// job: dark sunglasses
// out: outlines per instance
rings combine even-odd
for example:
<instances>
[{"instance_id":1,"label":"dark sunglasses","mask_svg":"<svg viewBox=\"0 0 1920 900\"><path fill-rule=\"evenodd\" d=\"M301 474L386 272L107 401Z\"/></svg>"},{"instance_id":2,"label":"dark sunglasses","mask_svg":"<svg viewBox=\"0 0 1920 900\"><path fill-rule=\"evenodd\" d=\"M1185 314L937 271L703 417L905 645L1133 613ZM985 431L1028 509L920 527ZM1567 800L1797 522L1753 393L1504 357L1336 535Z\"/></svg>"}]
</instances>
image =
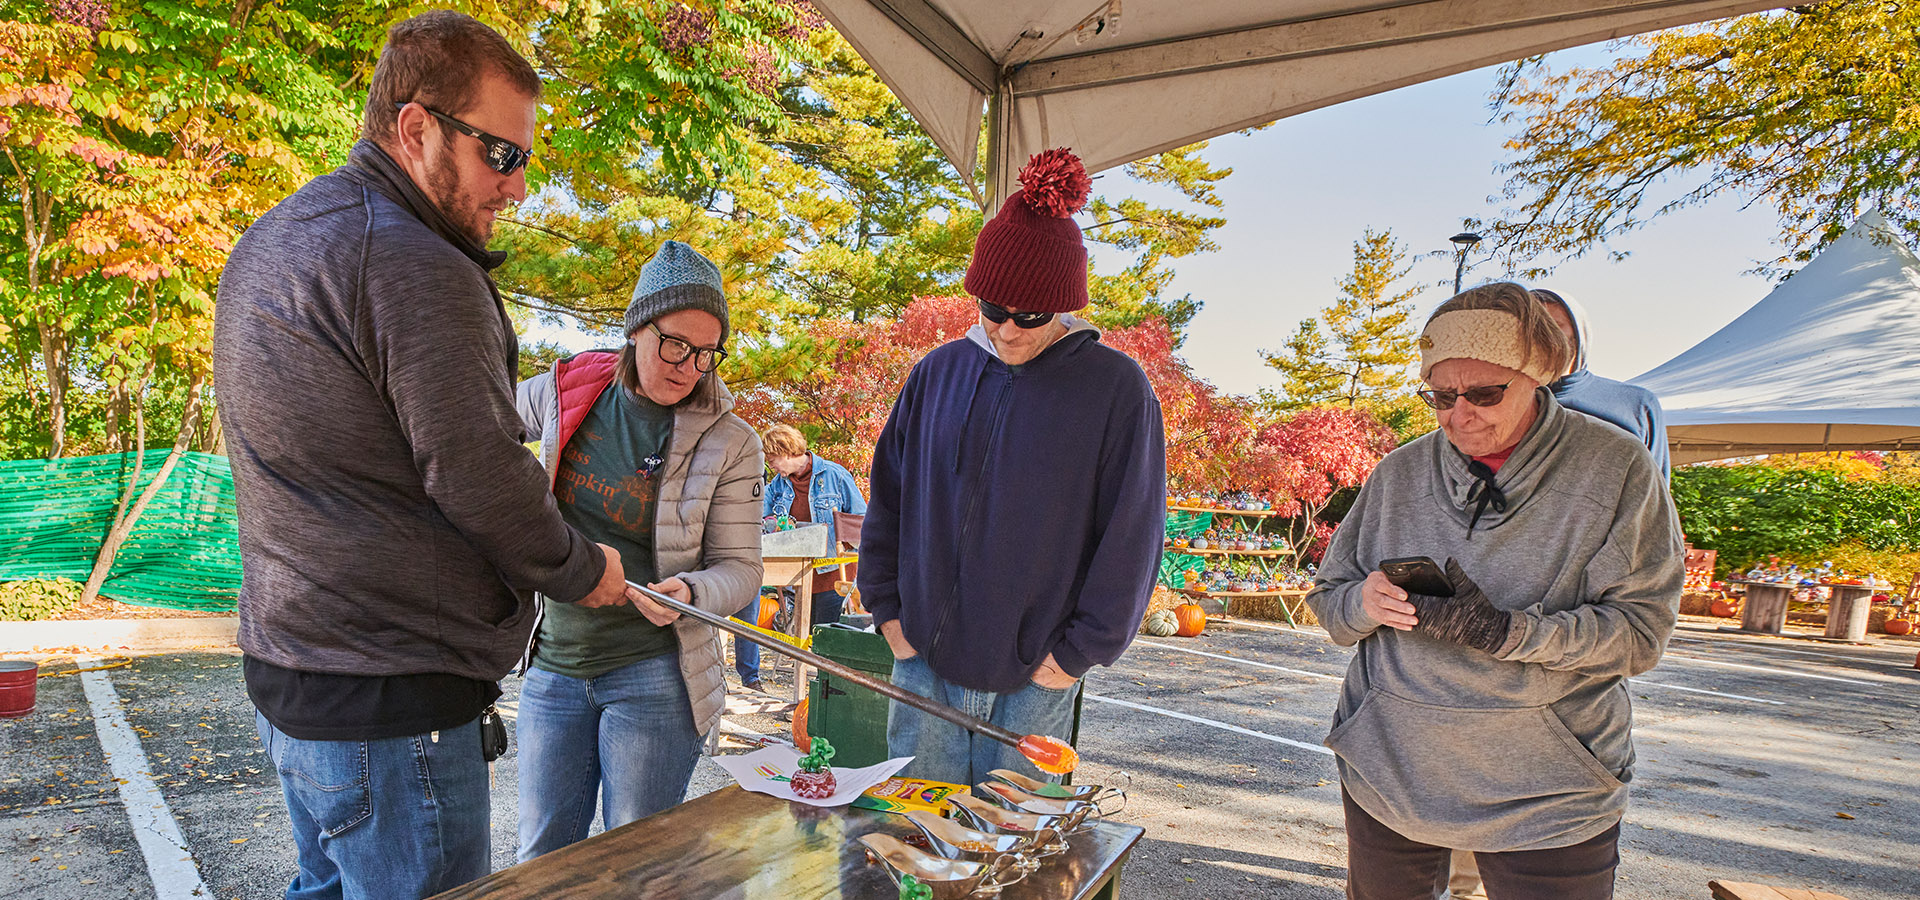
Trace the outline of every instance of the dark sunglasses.
<instances>
[{"instance_id":1,"label":"dark sunglasses","mask_svg":"<svg viewBox=\"0 0 1920 900\"><path fill-rule=\"evenodd\" d=\"M659 345L657 351L659 358L670 365L679 365L691 357L694 361L694 368L701 373L711 373L727 355L725 351L715 348L697 348L690 342L678 337L668 335L661 331L654 322L648 322L648 327L659 337Z\"/></svg>"},{"instance_id":2,"label":"dark sunglasses","mask_svg":"<svg viewBox=\"0 0 1920 900\"><path fill-rule=\"evenodd\" d=\"M506 139L484 132L439 111L421 104L423 109L449 127L480 142L484 150L483 159L488 167L503 175L510 175L522 168L530 161L531 152ZM396 109L404 109L407 103L396 103Z\"/></svg>"},{"instance_id":3,"label":"dark sunglasses","mask_svg":"<svg viewBox=\"0 0 1920 900\"><path fill-rule=\"evenodd\" d=\"M1457 400L1463 397L1472 405L1480 407L1489 407L1497 405L1502 401L1505 392L1512 382L1506 384L1477 386L1463 391L1439 390L1422 390L1417 392L1418 396L1434 410L1449 410L1454 406Z\"/></svg>"},{"instance_id":4,"label":"dark sunglasses","mask_svg":"<svg viewBox=\"0 0 1920 900\"><path fill-rule=\"evenodd\" d=\"M980 313L995 324L1003 323L1011 319L1018 328L1031 329L1041 327L1052 321L1056 314L1051 312L1014 312L998 305L976 298Z\"/></svg>"}]
</instances>

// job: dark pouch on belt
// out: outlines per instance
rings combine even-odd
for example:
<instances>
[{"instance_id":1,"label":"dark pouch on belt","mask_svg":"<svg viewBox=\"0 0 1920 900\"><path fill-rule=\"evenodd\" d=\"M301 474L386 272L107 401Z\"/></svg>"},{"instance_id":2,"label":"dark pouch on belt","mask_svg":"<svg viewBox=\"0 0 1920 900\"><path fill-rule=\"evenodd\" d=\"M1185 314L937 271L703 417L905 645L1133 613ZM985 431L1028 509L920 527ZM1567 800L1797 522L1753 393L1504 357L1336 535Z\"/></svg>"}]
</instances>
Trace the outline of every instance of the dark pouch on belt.
<instances>
[{"instance_id":1,"label":"dark pouch on belt","mask_svg":"<svg viewBox=\"0 0 1920 900\"><path fill-rule=\"evenodd\" d=\"M502 719L494 706L489 705L480 717L480 728L482 744L483 759L488 762L493 762L506 752L508 745L507 732Z\"/></svg>"}]
</instances>

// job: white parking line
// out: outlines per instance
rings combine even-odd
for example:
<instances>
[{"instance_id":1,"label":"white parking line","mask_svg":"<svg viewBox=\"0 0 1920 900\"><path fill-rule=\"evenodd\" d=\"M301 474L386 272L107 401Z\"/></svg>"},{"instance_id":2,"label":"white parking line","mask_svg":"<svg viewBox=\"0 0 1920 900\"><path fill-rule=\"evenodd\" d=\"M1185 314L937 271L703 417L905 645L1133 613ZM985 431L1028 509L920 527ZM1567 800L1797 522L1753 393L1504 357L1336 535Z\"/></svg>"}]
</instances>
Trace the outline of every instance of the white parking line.
<instances>
[{"instance_id":1,"label":"white parking line","mask_svg":"<svg viewBox=\"0 0 1920 900\"><path fill-rule=\"evenodd\" d=\"M187 844L165 799L152 780L146 752L125 717L109 677L103 672L81 672L83 687L94 718L103 752L114 776L153 884L156 900L190 900L212 896L203 883ZM98 664L98 660L77 660L80 669Z\"/></svg>"},{"instance_id":2,"label":"white parking line","mask_svg":"<svg viewBox=\"0 0 1920 900\"><path fill-rule=\"evenodd\" d=\"M1855 684L1873 687L1881 687L1891 683L1898 684L1903 682L1893 679L1875 680L1871 681L1867 680L1802 672L1776 667L1757 666L1704 659L1698 657L1677 655L1670 653L1665 658L1706 665L1763 672L1771 674Z\"/></svg>"},{"instance_id":3,"label":"white parking line","mask_svg":"<svg viewBox=\"0 0 1920 900\"><path fill-rule=\"evenodd\" d=\"M1239 626L1296 633L1314 637L1324 638L1328 636L1324 629L1317 628L1308 628L1252 621L1238 618L1227 617L1213 620L1229 626Z\"/></svg>"},{"instance_id":4,"label":"white parking line","mask_svg":"<svg viewBox=\"0 0 1920 900\"><path fill-rule=\"evenodd\" d=\"M1629 680L1630 687L1653 687L1714 696L1757 703L1776 705L1787 705L1780 701L1683 686L1643 680L1638 678Z\"/></svg>"},{"instance_id":5,"label":"white parking line","mask_svg":"<svg viewBox=\"0 0 1920 900\"><path fill-rule=\"evenodd\" d=\"M1767 652L1775 652L1832 659L1855 663L1902 669L1909 667L1906 663L1867 657L1821 652L1774 646L1742 640L1710 640L1674 637L1670 640L1675 643L1701 644L1716 647L1729 647Z\"/></svg>"},{"instance_id":6,"label":"white parking line","mask_svg":"<svg viewBox=\"0 0 1920 900\"><path fill-rule=\"evenodd\" d=\"M1320 745L1306 743L1205 718L1142 704L1087 693L1083 695L1085 699L1170 717L1240 734L1291 746L1329 756L1333 755L1332 751Z\"/></svg>"},{"instance_id":7,"label":"white parking line","mask_svg":"<svg viewBox=\"0 0 1920 900\"><path fill-rule=\"evenodd\" d=\"M1279 671L1314 678L1338 682L1344 679L1340 676L1336 676L1253 661L1222 654L1218 654L1145 640L1136 639L1135 644L1188 653L1249 666Z\"/></svg>"}]
</instances>

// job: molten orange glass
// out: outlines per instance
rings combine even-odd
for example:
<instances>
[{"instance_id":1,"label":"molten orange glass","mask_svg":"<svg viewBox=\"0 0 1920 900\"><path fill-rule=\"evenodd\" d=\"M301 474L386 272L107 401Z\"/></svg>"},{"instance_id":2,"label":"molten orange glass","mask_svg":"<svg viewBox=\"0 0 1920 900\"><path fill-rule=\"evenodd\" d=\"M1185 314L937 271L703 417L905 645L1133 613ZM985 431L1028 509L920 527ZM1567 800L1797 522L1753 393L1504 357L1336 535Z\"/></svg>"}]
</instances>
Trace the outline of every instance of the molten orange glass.
<instances>
[{"instance_id":1,"label":"molten orange glass","mask_svg":"<svg viewBox=\"0 0 1920 900\"><path fill-rule=\"evenodd\" d=\"M1069 745L1055 738L1039 735L1028 735L1019 742L1017 749L1043 771L1052 774L1064 774L1074 771L1078 762L1077 752Z\"/></svg>"}]
</instances>

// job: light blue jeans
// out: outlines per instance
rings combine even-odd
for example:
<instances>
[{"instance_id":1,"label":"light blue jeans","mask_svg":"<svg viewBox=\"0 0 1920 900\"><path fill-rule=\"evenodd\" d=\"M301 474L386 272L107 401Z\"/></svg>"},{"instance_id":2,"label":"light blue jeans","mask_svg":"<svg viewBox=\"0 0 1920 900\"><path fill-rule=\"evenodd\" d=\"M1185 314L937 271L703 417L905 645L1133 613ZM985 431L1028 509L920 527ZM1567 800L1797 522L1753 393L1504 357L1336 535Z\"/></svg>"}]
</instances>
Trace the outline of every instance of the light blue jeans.
<instances>
[{"instance_id":1,"label":"light blue jeans","mask_svg":"<svg viewBox=\"0 0 1920 900\"><path fill-rule=\"evenodd\" d=\"M890 757L913 756L914 760L901 771L902 776L973 786L987 779L987 772L1003 767L1050 782L1060 777L1043 773L1014 748L994 740L974 734L944 720L899 703L891 703L888 718L888 749ZM1082 682L1058 691L1031 682L1009 694L979 691L946 682L934 673L922 655L894 662L891 683L1022 735L1039 734L1069 740L1075 699Z\"/></svg>"},{"instance_id":2,"label":"light blue jeans","mask_svg":"<svg viewBox=\"0 0 1920 900\"><path fill-rule=\"evenodd\" d=\"M587 837L598 799L604 828L608 830L675 806L682 801L701 750L702 736L697 732L677 653L668 653L625 666L587 680L529 667L520 695L517 729L519 785L519 859L522 863Z\"/></svg>"},{"instance_id":3,"label":"light blue jeans","mask_svg":"<svg viewBox=\"0 0 1920 900\"><path fill-rule=\"evenodd\" d=\"M299 871L284 895L289 900L404 900L437 894L484 876L490 871L488 771L482 756L478 720L438 733L367 741L313 741L294 738L278 731L256 710L256 728L278 772L291 819Z\"/></svg>"}]
</instances>

